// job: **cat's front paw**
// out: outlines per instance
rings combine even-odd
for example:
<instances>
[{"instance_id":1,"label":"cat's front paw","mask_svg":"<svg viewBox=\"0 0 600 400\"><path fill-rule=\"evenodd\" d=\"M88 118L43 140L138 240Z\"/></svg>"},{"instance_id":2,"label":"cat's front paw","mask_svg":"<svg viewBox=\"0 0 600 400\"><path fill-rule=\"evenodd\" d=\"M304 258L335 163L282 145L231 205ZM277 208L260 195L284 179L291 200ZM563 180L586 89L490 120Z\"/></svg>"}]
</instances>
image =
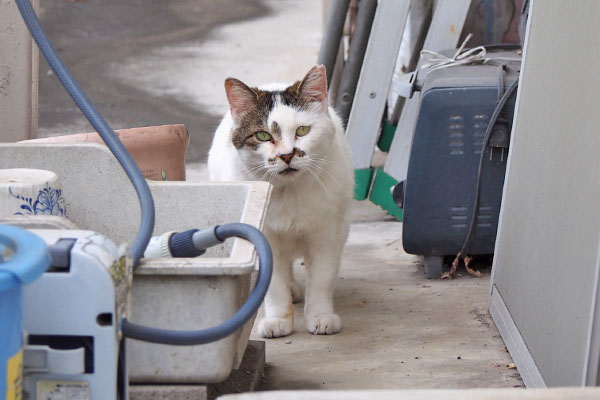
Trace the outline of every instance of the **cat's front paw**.
<instances>
[{"instance_id":1,"label":"cat's front paw","mask_svg":"<svg viewBox=\"0 0 600 400\"><path fill-rule=\"evenodd\" d=\"M342 327L342 323L340 317L336 314L329 314L307 315L306 320L306 325L307 329L310 333L322 335L323 334L327 334L327 335L336 333L340 331Z\"/></svg>"},{"instance_id":2,"label":"cat's front paw","mask_svg":"<svg viewBox=\"0 0 600 400\"><path fill-rule=\"evenodd\" d=\"M280 318L276 317L264 317L259 323L258 328L258 332L261 337L268 338L275 338L290 335L293 331L293 319Z\"/></svg>"}]
</instances>

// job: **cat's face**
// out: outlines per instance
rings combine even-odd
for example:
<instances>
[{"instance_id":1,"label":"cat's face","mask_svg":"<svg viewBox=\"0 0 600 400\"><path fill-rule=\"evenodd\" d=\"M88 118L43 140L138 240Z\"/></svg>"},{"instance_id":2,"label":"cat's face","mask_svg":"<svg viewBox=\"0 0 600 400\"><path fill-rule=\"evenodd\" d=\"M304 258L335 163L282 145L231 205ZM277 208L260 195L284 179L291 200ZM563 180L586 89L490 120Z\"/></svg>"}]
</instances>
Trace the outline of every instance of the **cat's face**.
<instances>
[{"instance_id":1,"label":"cat's face","mask_svg":"<svg viewBox=\"0 0 600 400\"><path fill-rule=\"evenodd\" d=\"M268 88L273 90L262 90L249 87L235 79L226 79L225 86L235 127L232 134L232 140L247 168L259 179L274 183L291 181L305 173L313 175L327 167L327 152L335 130L328 113L326 76L324 66L312 68L303 80L284 88Z\"/></svg>"}]
</instances>

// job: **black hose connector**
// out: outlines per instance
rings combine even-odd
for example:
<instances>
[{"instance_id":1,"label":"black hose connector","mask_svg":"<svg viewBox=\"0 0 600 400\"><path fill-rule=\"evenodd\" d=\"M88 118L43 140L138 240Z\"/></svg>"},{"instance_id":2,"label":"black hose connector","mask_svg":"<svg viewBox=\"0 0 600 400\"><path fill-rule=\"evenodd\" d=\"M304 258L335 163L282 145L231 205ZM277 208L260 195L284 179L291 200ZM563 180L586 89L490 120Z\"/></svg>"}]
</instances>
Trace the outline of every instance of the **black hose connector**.
<instances>
[{"instance_id":1,"label":"black hose connector","mask_svg":"<svg viewBox=\"0 0 600 400\"><path fill-rule=\"evenodd\" d=\"M172 257L184 258L191 258L199 256L205 253L205 249L195 247L192 239L194 234L199 230L197 229L192 229L187 231L175 233L170 236L168 244Z\"/></svg>"},{"instance_id":2,"label":"black hose connector","mask_svg":"<svg viewBox=\"0 0 600 400\"><path fill-rule=\"evenodd\" d=\"M209 343L225 338L239 329L256 313L262 302L269 286L273 269L273 261L271 248L266 238L259 230L252 226L240 223L234 223L216 227L214 231L217 238L222 241L232 237L239 237L247 240L254 244L259 258L259 268L257 280L254 288L246 302L230 319L219 325L208 329L192 331L177 331L144 326L133 323L125 319L122 322L122 332L125 337L132 339L148 342L172 345L197 345Z\"/></svg>"}]
</instances>

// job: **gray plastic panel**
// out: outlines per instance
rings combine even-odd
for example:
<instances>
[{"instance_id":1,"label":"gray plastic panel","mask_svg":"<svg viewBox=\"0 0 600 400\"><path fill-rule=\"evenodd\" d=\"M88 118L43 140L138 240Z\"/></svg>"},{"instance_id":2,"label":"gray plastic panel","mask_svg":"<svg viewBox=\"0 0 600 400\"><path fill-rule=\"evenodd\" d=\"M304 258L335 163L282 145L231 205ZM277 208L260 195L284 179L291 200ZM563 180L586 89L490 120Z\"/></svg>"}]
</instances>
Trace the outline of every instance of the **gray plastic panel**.
<instances>
[{"instance_id":1,"label":"gray plastic panel","mask_svg":"<svg viewBox=\"0 0 600 400\"><path fill-rule=\"evenodd\" d=\"M531 3L528 35L525 43L524 58L513 133L493 268L493 281L547 386L597 385L596 379L586 376L586 365L598 365L598 350L591 352L590 333L600 322L593 319L592 305L597 301L595 289L598 277L598 240L600 236L600 168L598 122L598 94L600 90L600 43L595 35L590 35L590 28L596 26L600 13L600 2L595 0L565 1L536 0ZM574 60L586 60L574 69Z\"/></svg>"}]
</instances>

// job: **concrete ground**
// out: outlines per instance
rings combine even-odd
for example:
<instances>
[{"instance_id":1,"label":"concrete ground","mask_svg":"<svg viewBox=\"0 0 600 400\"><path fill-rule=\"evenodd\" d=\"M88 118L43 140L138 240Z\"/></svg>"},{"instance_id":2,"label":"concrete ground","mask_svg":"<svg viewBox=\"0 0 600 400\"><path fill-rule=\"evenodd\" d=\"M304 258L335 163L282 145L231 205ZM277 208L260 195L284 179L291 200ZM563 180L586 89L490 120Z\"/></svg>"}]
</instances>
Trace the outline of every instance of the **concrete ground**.
<instances>
[{"instance_id":1,"label":"concrete ground","mask_svg":"<svg viewBox=\"0 0 600 400\"><path fill-rule=\"evenodd\" d=\"M406 254L402 246L402 224L369 201L354 201L351 230L344 252L335 295L335 307L345 326L340 333L330 336L319 336L308 333L304 326L303 303L295 304L295 331L291 336L274 339L263 339L253 330L251 340L266 340L266 359L265 374L258 390L300 390L466 388L500 388L523 387L522 381L487 310L489 290L490 267L481 268L481 278L471 277L462 269L455 280L429 280L425 278L422 257ZM192 164L188 169L188 179L200 180L206 177L206 170ZM294 271L299 281L303 282L303 268L298 264ZM256 321L263 315L261 309Z\"/></svg>"},{"instance_id":2,"label":"concrete ground","mask_svg":"<svg viewBox=\"0 0 600 400\"><path fill-rule=\"evenodd\" d=\"M269 81L288 81L298 79L315 63L321 36L321 0L249 1L219 0L164 2L101 0L70 1L48 0L42 2L42 21L55 45L89 96L114 128L183 123L189 128L191 139L188 161L188 180L206 178L205 158L214 128L227 108L221 82L228 76L234 76L253 84ZM451 281L425 280L421 260L402 251L401 225L369 202L356 202L352 227L335 296L337 310L344 323L344 329L334 336L313 336L303 329L302 304L296 305L296 332L288 337L266 341L266 369L261 389L370 389L520 387L522 383L486 310L489 287L489 270L484 270L482 279L463 276ZM42 61L40 68L40 136L92 131Z\"/></svg>"},{"instance_id":3,"label":"concrete ground","mask_svg":"<svg viewBox=\"0 0 600 400\"><path fill-rule=\"evenodd\" d=\"M401 241L402 224L389 217L378 207L368 202L355 202L353 222L350 235L344 253L335 296L336 309L343 321L344 327L340 333L332 336L316 336L306 332L302 310L303 304L295 304L295 332L289 337L266 340L266 370L262 390L319 389L465 388L522 387L519 373L510 365L512 361L487 311L490 269L482 269L482 278L474 278L464 273L455 280L429 280L424 277L422 258L404 253ZM302 278L302 267L294 271ZM254 331L252 338L259 338Z\"/></svg>"}]
</instances>

